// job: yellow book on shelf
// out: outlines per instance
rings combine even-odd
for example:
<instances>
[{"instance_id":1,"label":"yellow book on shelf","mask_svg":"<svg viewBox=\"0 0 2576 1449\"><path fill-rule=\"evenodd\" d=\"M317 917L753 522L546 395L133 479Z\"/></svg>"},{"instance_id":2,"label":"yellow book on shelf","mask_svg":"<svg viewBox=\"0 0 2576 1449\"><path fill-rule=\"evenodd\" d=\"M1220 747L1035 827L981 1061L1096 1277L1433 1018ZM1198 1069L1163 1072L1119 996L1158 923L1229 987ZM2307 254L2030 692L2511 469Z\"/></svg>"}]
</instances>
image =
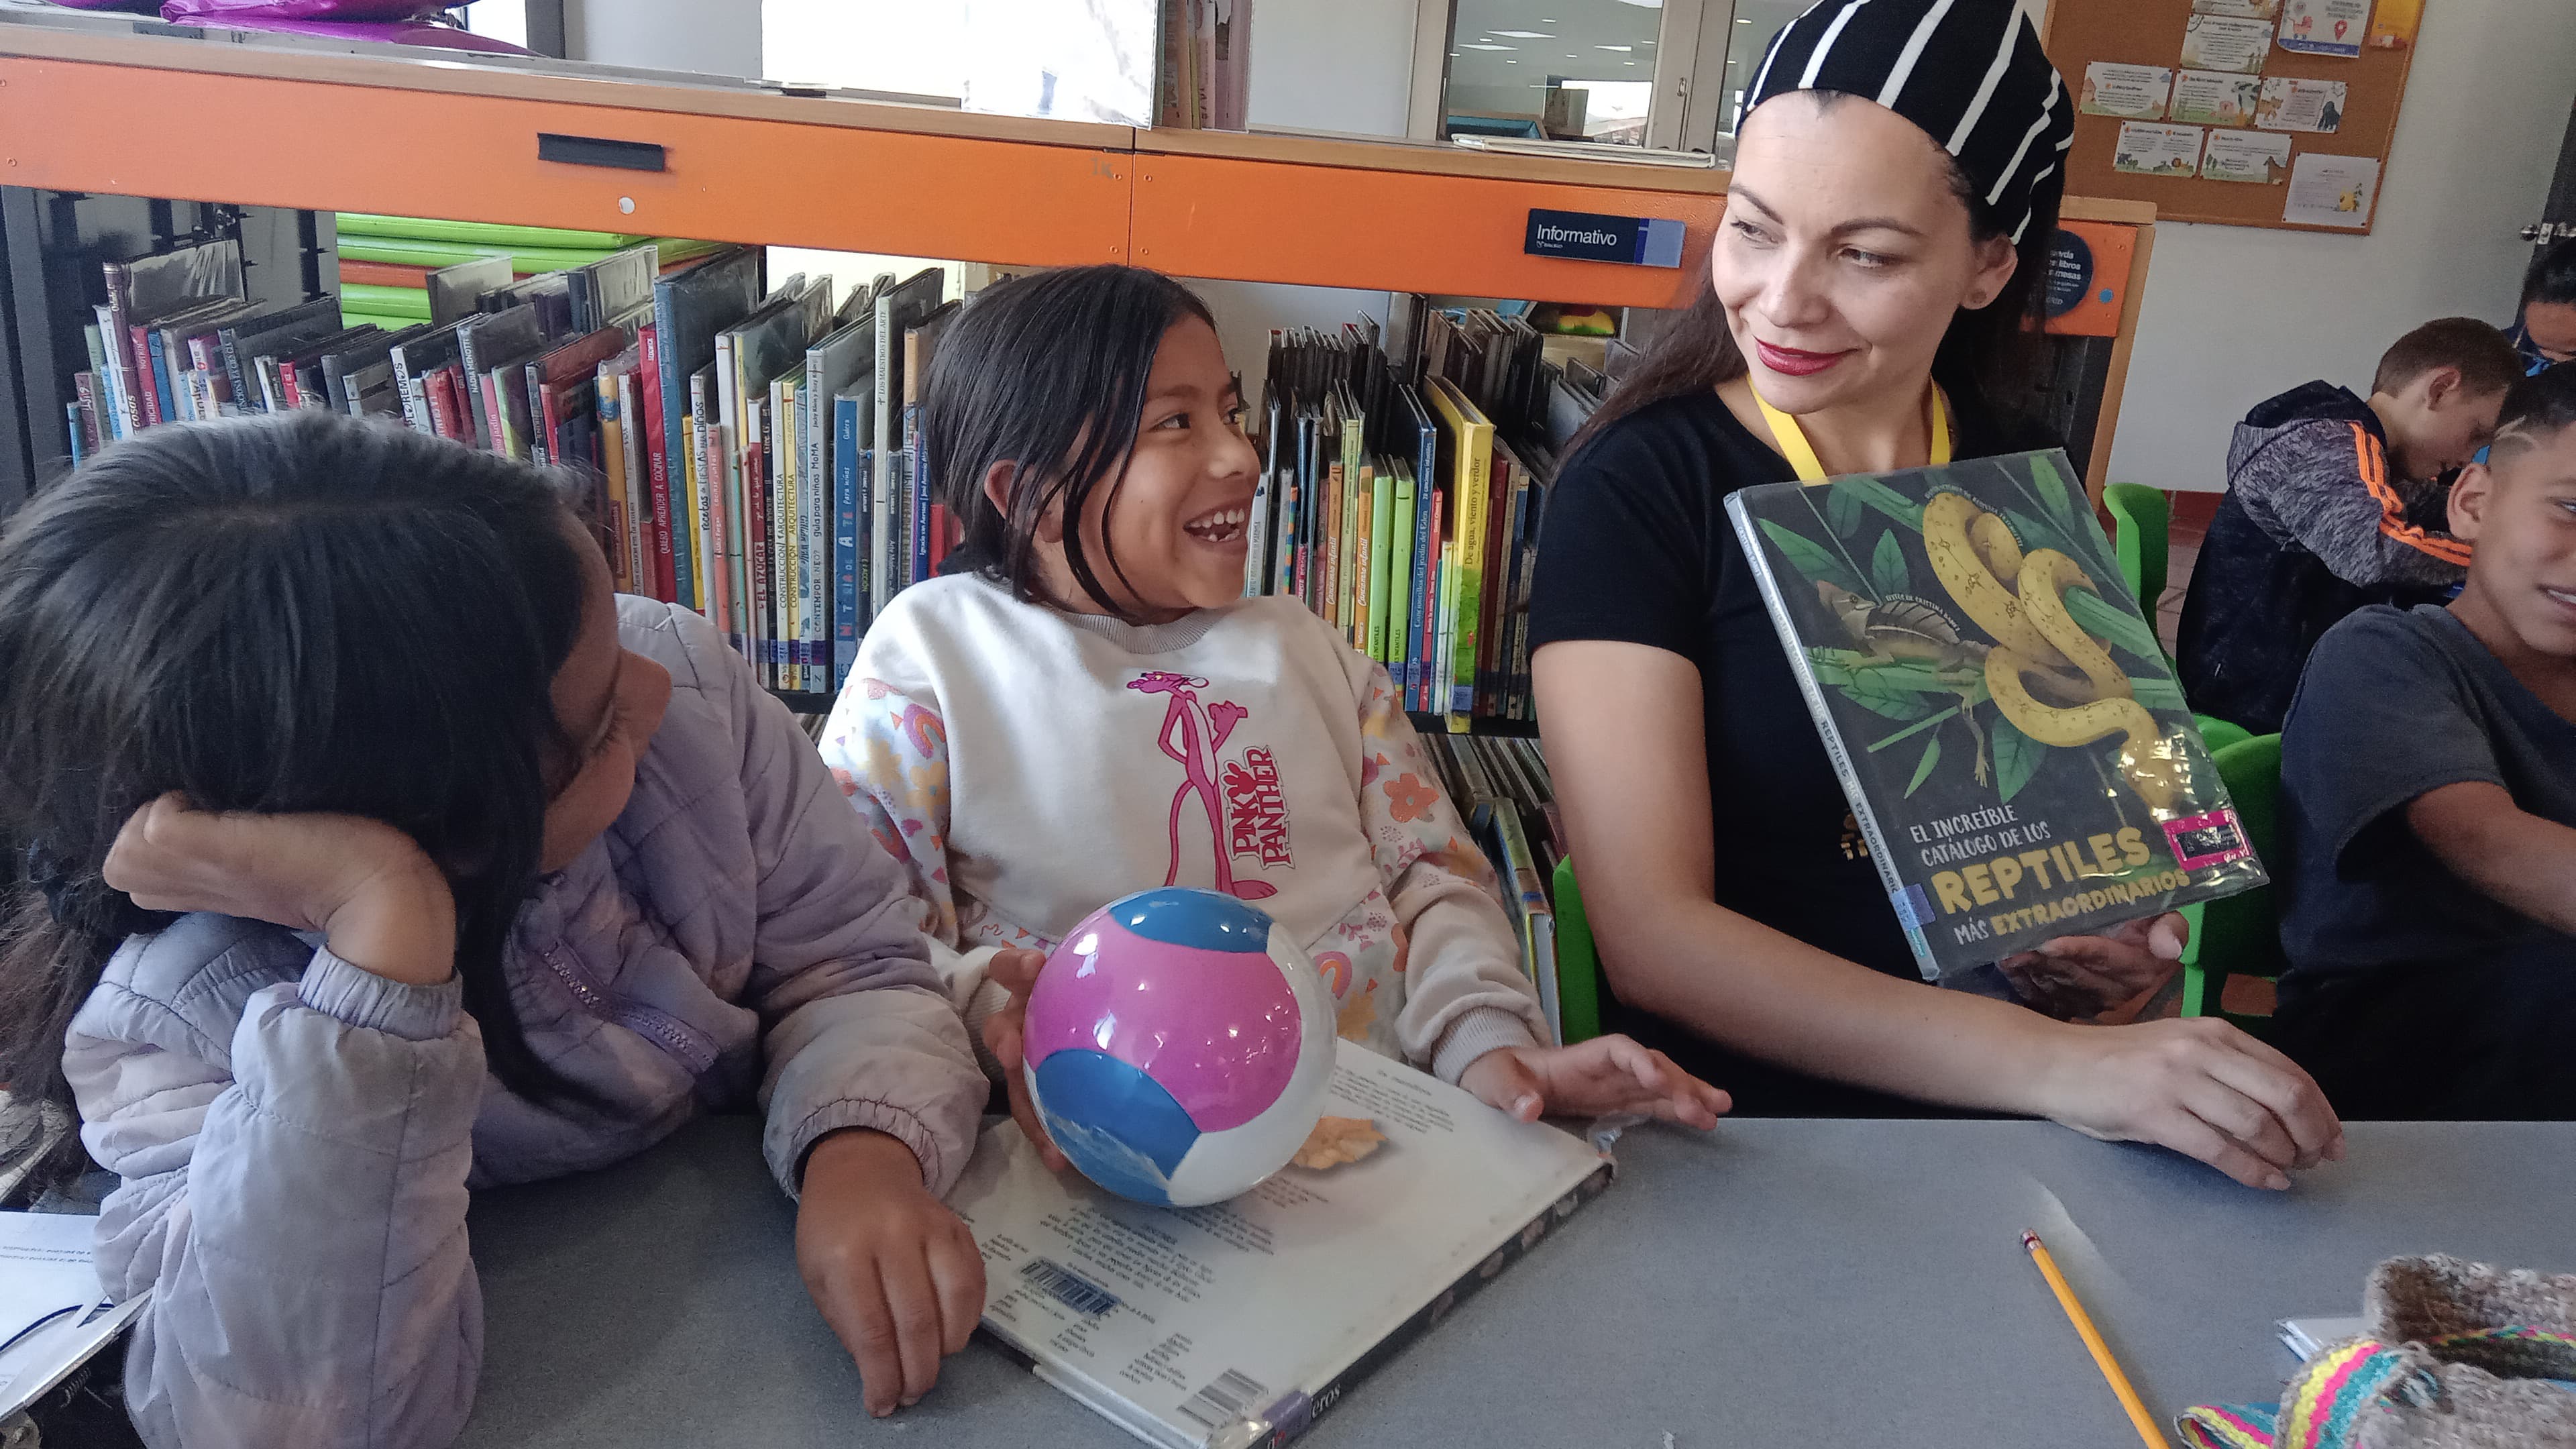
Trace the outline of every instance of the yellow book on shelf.
<instances>
[{"instance_id":1,"label":"yellow book on shelf","mask_svg":"<svg viewBox=\"0 0 2576 1449\"><path fill-rule=\"evenodd\" d=\"M1450 733L1465 733L1473 707L1486 534L1490 507L1490 473L1494 426L1448 379L1433 377L1426 391L1442 428L1452 435L1457 579L1452 634L1445 646L1450 665L1437 681L1449 685L1440 712L1447 715Z\"/></svg>"}]
</instances>

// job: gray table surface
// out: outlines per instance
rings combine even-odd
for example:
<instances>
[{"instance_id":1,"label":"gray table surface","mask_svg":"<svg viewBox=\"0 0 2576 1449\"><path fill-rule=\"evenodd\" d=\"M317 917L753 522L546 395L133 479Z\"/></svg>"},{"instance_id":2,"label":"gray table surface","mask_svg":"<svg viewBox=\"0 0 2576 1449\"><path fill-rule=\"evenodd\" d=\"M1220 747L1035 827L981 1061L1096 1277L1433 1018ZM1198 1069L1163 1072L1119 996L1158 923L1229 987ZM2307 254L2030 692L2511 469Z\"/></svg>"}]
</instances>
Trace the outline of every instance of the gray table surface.
<instances>
[{"instance_id":1,"label":"gray table surface","mask_svg":"<svg viewBox=\"0 0 2576 1449\"><path fill-rule=\"evenodd\" d=\"M2160 1419L2195 1401L2273 1399L2291 1362L2271 1333L2276 1318L2357 1313L2365 1274L2383 1256L2427 1250L2559 1271L2576 1270L2576 1124L2352 1124L2349 1161L2307 1174L2289 1194L2255 1193L2166 1152L2094 1142L2046 1123L1742 1120L1702 1137L1655 1129L1627 1136L1618 1184L1526 1260L1349 1396L1302 1441L1314 1445L1574 1445L1688 1449L1738 1445L2125 1446L2136 1439L2018 1242L2023 1226L2039 1229ZM792 1209L762 1170L753 1121L717 1118L622 1166L576 1179L480 1193L470 1219L488 1326L483 1382L465 1445L539 1449L634 1449L663 1445L1119 1446L1133 1442L981 1341L947 1365L935 1395L887 1422L863 1414L857 1373L809 1302L792 1263Z\"/></svg>"}]
</instances>

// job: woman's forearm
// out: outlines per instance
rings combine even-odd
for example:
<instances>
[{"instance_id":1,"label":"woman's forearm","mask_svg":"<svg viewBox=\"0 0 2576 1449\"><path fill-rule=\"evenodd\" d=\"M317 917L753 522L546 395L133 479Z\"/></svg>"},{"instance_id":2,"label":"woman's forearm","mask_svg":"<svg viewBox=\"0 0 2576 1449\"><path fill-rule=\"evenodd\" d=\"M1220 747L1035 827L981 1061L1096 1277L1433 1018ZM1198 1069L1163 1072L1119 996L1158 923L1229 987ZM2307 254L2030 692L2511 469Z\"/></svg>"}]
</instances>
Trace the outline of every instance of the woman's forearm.
<instances>
[{"instance_id":1,"label":"woman's forearm","mask_svg":"<svg viewBox=\"0 0 2576 1449\"><path fill-rule=\"evenodd\" d=\"M1907 1097L1966 1108L2045 1115L2048 1077L2072 1028L2005 1002L1891 977L1827 953L1707 900L1645 900L1595 915L1605 971L1620 999L1737 1050L1802 1072Z\"/></svg>"}]
</instances>

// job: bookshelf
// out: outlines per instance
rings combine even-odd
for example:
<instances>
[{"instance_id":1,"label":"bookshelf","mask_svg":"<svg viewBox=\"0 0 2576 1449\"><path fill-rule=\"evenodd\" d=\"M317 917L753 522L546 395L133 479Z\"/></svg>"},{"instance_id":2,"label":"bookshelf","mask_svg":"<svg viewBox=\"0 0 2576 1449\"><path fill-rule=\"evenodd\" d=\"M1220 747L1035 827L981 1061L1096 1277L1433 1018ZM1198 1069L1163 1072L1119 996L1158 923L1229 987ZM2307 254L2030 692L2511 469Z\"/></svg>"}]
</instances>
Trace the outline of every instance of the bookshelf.
<instances>
[{"instance_id":1,"label":"bookshelf","mask_svg":"<svg viewBox=\"0 0 2576 1449\"><path fill-rule=\"evenodd\" d=\"M299 48L237 31L198 31L81 14L0 12L0 186L332 212L363 211L925 256L1023 267L1123 260L1188 277L1633 306L1669 306L1685 292L1723 206L1726 175L1625 162L1518 157L1374 138L1169 131L1000 117L807 89L508 57L448 57L379 46L364 54ZM1689 238L1680 270L1525 256L1520 247L1532 207L1682 219ZM2139 229L2121 330L2074 370L2099 401L2080 449L2096 491L2104 480L2156 213L2149 203L2072 199L2066 215ZM663 169L640 170L539 160L540 134L619 142ZM217 118L234 118L221 145L188 144ZM30 435L44 458L50 415L28 408Z\"/></svg>"}]
</instances>

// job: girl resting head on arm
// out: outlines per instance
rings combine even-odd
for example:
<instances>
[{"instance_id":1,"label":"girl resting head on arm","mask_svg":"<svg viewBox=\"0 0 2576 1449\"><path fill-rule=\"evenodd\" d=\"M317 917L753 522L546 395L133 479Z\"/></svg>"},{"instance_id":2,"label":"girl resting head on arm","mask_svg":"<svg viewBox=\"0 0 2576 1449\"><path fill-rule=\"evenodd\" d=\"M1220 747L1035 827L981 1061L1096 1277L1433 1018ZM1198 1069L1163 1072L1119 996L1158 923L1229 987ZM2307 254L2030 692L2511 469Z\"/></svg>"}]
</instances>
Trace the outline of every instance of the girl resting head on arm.
<instances>
[{"instance_id":1,"label":"girl resting head on arm","mask_svg":"<svg viewBox=\"0 0 2576 1449\"><path fill-rule=\"evenodd\" d=\"M2261 1186L2340 1150L2340 1125L2311 1081L2277 1052L2215 1020L2082 1027L2060 1020L2137 999L2171 973L2184 941L2179 917L2139 921L2106 938L2064 939L1982 978L1982 994L1923 985L1723 509L1735 487L2009 453L2050 444L2007 423L2003 409L2035 393L2024 324L2054 223L2074 104L2012 0L1828 0L1785 27L1753 76L1727 203L1700 292L1580 436L1551 499L1532 605L1535 685L1551 768L1622 1024L1692 1067L1727 1081L1746 1110L1795 1114L1920 1112L1923 1104L2048 1116L2097 1136L2159 1141Z\"/></svg>"},{"instance_id":2,"label":"girl resting head on arm","mask_svg":"<svg viewBox=\"0 0 2576 1449\"><path fill-rule=\"evenodd\" d=\"M1151 886L1203 886L1259 906L1314 955L1339 1003L1341 1035L1423 1066L1516 1116L1636 1110L1712 1126L1725 1097L1623 1037L1552 1049L1489 868L1450 806L1385 672L1292 598L1243 598L1258 458L1241 430L1241 400L1206 310L1181 284L1147 271L1102 265L1001 282L967 305L943 340L926 385L925 441L967 539L948 576L906 589L872 625L824 735L824 750L873 830L909 867L954 998L980 1033L1025 1129L1058 1162L1027 1102L1019 1052L1021 1008L1043 954L1101 904Z\"/></svg>"},{"instance_id":3,"label":"girl resting head on arm","mask_svg":"<svg viewBox=\"0 0 2576 1449\"><path fill-rule=\"evenodd\" d=\"M99 1267L114 1298L154 1290L127 1359L128 1406L151 1444L448 1443L472 1406L481 1314L464 1228L469 1186L599 1167L647 1147L700 1110L765 1105L769 1164L800 1202L799 1257L820 1308L857 1352L874 1409L915 1399L978 1320L984 1286L973 1242L937 1197L963 1166L986 1091L923 954L915 905L786 712L693 614L611 593L605 560L544 471L382 426L308 414L150 430L34 499L0 535L0 824L14 847L0 960L0 1080L74 1105L88 1155L120 1177L100 1217Z\"/></svg>"}]
</instances>

